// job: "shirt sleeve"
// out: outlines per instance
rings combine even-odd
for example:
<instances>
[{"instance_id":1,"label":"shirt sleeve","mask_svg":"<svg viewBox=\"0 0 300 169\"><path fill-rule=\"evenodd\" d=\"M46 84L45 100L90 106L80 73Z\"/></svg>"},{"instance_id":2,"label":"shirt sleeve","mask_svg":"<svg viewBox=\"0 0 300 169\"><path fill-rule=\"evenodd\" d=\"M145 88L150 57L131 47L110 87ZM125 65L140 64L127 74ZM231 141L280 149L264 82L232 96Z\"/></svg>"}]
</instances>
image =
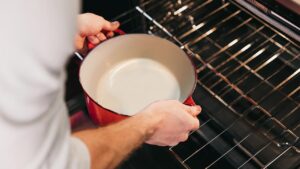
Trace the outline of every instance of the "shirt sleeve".
<instances>
[{"instance_id":1,"label":"shirt sleeve","mask_svg":"<svg viewBox=\"0 0 300 169\"><path fill-rule=\"evenodd\" d=\"M75 0L53 0L49 1L31 0L22 1L20 0L12 0L8 1L0 1L0 30L1 34L0 41L0 121L0 168L19 169L27 169L83 169L90 168L90 158L87 148L84 143L78 139L71 137L70 128L66 107L64 101L65 64L73 50L73 39L76 28L76 17L79 10L79 2Z\"/></svg>"}]
</instances>

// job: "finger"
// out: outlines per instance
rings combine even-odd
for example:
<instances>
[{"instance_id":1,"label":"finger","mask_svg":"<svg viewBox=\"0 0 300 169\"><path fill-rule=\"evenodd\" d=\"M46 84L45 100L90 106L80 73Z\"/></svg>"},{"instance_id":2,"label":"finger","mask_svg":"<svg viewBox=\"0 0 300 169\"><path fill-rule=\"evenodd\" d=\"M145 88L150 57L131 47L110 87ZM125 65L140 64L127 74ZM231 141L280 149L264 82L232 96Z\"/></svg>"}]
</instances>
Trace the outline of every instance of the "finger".
<instances>
[{"instance_id":1,"label":"finger","mask_svg":"<svg viewBox=\"0 0 300 169\"><path fill-rule=\"evenodd\" d=\"M117 29L120 25L121 24L117 21L113 22L110 22L106 20L104 20L103 26L103 30L109 31L113 31Z\"/></svg>"},{"instance_id":2,"label":"finger","mask_svg":"<svg viewBox=\"0 0 300 169\"><path fill-rule=\"evenodd\" d=\"M190 134L186 133L182 135L181 134L180 141L182 142L186 141L188 139L189 135Z\"/></svg>"},{"instance_id":3,"label":"finger","mask_svg":"<svg viewBox=\"0 0 300 169\"><path fill-rule=\"evenodd\" d=\"M88 36L87 39L88 37L88 41L94 45L96 45L100 43L100 40L95 36Z\"/></svg>"},{"instance_id":4,"label":"finger","mask_svg":"<svg viewBox=\"0 0 300 169\"><path fill-rule=\"evenodd\" d=\"M169 145L160 141L155 141L149 140L145 142L145 143L153 145L162 146L167 146Z\"/></svg>"},{"instance_id":5,"label":"finger","mask_svg":"<svg viewBox=\"0 0 300 169\"><path fill-rule=\"evenodd\" d=\"M114 36L114 32L113 31L109 31L106 35L106 37L110 38Z\"/></svg>"},{"instance_id":6,"label":"finger","mask_svg":"<svg viewBox=\"0 0 300 169\"><path fill-rule=\"evenodd\" d=\"M193 131L199 129L200 125L200 121L196 118L193 118L192 124L190 130L191 131Z\"/></svg>"},{"instance_id":7,"label":"finger","mask_svg":"<svg viewBox=\"0 0 300 169\"><path fill-rule=\"evenodd\" d=\"M200 123L197 117L195 117L189 114L185 113L185 115L186 115L184 119L185 119L184 122L185 127L184 129L188 132L195 130L197 130L199 128L200 124Z\"/></svg>"},{"instance_id":8,"label":"finger","mask_svg":"<svg viewBox=\"0 0 300 169\"><path fill-rule=\"evenodd\" d=\"M197 105L193 106L186 106L185 104L185 110L190 114L195 117L200 114L200 113L202 109L201 107Z\"/></svg>"},{"instance_id":9,"label":"finger","mask_svg":"<svg viewBox=\"0 0 300 169\"><path fill-rule=\"evenodd\" d=\"M107 38L104 34L100 32L100 34L99 32L96 36L100 41L101 42L107 39Z\"/></svg>"},{"instance_id":10,"label":"finger","mask_svg":"<svg viewBox=\"0 0 300 169\"><path fill-rule=\"evenodd\" d=\"M76 35L75 38L75 46L76 50L82 50L84 47L85 39L86 38L79 35Z\"/></svg>"}]
</instances>

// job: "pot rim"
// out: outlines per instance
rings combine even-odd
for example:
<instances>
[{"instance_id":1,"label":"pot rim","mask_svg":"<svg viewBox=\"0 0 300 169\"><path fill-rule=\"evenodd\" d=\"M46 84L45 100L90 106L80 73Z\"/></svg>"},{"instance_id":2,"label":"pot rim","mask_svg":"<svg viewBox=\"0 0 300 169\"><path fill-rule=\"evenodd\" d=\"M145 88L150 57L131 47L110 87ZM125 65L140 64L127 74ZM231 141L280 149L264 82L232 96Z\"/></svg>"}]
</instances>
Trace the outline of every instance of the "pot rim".
<instances>
[{"instance_id":1,"label":"pot rim","mask_svg":"<svg viewBox=\"0 0 300 169\"><path fill-rule=\"evenodd\" d=\"M196 88L197 84L197 76L196 67L192 60L192 56L188 54L177 45L171 41L168 40L155 35L151 35L143 33L132 33L130 34L119 35L121 36L140 35L146 35L153 36L162 40L167 41L170 43L172 43L182 50L186 55L189 61L190 61L190 65L193 67L194 77L194 81L193 86L190 91L189 93L182 103L184 104L191 96L192 99L192 96ZM137 113L133 115L132 116L119 113L103 106L99 103L92 97L90 96L84 87L82 83L82 78L81 80L80 74L82 67L82 65L87 57L89 57L89 56L90 51L83 59L80 64L80 66L78 74L80 85L84 92L85 96L89 98L92 102L101 108L114 114L123 116L128 117L132 117L139 113ZM98 46L104 44L102 43L107 43L108 40L99 44ZM110 39L117 38L118 38L118 36L114 37ZM94 50L93 48L91 51ZM95 49L97 47L96 45ZM161 100L156 100L159 101Z\"/></svg>"}]
</instances>

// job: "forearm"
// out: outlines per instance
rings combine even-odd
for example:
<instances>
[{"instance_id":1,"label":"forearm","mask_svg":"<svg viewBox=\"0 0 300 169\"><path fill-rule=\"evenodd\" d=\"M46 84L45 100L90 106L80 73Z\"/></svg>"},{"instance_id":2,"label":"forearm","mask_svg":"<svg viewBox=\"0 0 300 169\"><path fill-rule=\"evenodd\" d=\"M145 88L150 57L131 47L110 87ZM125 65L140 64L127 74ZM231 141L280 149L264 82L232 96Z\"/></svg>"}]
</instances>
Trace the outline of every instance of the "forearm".
<instances>
[{"instance_id":1,"label":"forearm","mask_svg":"<svg viewBox=\"0 0 300 169\"><path fill-rule=\"evenodd\" d=\"M91 158L92 168L95 169L111 169L115 168L119 164L134 150L140 146L154 131L154 127L158 120L151 118L147 118L146 115L142 114L125 120L107 127L86 130L74 133L74 135L82 140L87 146L89 150Z\"/></svg>"},{"instance_id":2,"label":"forearm","mask_svg":"<svg viewBox=\"0 0 300 169\"><path fill-rule=\"evenodd\" d=\"M167 100L154 103L150 105L136 115L125 120L107 127L93 129L75 133L74 135L80 138L88 147L91 157L92 169L113 169L131 153L135 149L145 142L152 144L164 146L170 146L178 144L180 142L187 140L189 132L199 128L199 122L197 118L194 118L201 112L201 107L197 106L187 106L175 100Z\"/></svg>"}]
</instances>

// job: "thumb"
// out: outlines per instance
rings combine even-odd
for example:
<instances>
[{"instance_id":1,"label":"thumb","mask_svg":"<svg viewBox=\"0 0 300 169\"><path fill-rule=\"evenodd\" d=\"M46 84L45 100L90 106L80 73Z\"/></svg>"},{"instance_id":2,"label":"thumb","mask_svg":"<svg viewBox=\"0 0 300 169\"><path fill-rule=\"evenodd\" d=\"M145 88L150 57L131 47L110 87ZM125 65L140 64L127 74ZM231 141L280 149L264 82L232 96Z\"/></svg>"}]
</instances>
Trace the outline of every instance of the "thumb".
<instances>
[{"instance_id":1,"label":"thumb","mask_svg":"<svg viewBox=\"0 0 300 169\"><path fill-rule=\"evenodd\" d=\"M82 50L84 48L85 38L86 37L83 37L77 34L75 37L75 46L76 50Z\"/></svg>"},{"instance_id":2,"label":"thumb","mask_svg":"<svg viewBox=\"0 0 300 169\"><path fill-rule=\"evenodd\" d=\"M120 25L120 23L118 21L110 22L106 20L105 19L103 26L103 30L108 31L113 31L117 29Z\"/></svg>"},{"instance_id":3,"label":"thumb","mask_svg":"<svg viewBox=\"0 0 300 169\"><path fill-rule=\"evenodd\" d=\"M194 106L185 106L186 111L190 114L195 117L200 114L201 110L202 110L200 106L196 105Z\"/></svg>"}]
</instances>

